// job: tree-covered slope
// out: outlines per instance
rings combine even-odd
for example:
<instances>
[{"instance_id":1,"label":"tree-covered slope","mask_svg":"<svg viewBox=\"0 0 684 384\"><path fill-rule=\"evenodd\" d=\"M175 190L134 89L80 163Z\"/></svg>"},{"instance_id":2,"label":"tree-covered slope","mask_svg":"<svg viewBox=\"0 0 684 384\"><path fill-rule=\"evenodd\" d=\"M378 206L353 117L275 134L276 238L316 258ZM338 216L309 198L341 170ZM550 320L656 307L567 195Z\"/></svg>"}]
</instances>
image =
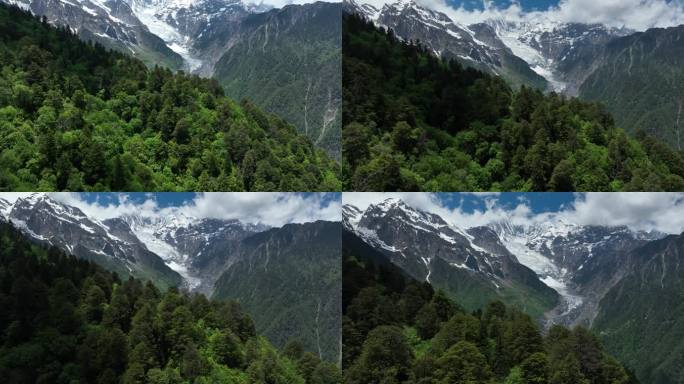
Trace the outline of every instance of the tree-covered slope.
<instances>
[{"instance_id":1,"label":"tree-covered slope","mask_svg":"<svg viewBox=\"0 0 684 384\"><path fill-rule=\"evenodd\" d=\"M341 151L341 117L342 113L341 98L341 3L330 3L319 2L311 4L287 6L281 9L248 16L241 23L239 36L231 38L235 41L214 66L214 74L228 95L237 99L245 98L296 126L299 132L307 136L316 146L324 149L335 158L339 158Z\"/></svg>"},{"instance_id":2,"label":"tree-covered slope","mask_svg":"<svg viewBox=\"0 0 684 384\"><path fill-rule=\"evenodd\" d=\"M291 126L247 103L238 105L226 97L217 82L159 68L147 69L141 61L81 41L68 30L55 28L16 8L2 5L0 11L0 188L7 190L282 190L340 190L337 165Z\"/></svg>"},{"instance_id":3,"label":"tree-covered slope","mask_svg":"<svg viewBox=\"0 0 684 384\"><path fill-rule=\"evenodd\" d=\"M672 236L656 241L635 250L627 257L628 269L623 278L606 295L601 301L598 314L593 324L593 328L610 351L634 371L641 382L653 384L672 384L684 382L684 268L684 235Z\"/></svg>"},{"instance_id":4,"label":"tree-covered slope","mask_svg":"<svg viewBox=\"0 0 684 384\"><path fill-rule=\"evenodd\" d=\"M631 133L641 130L664 141L674 148L681 150L684 145L684 25L676 27L651 29L613 40L607 44L595 60L595 71L581 84L580 95L583 99L603 102L613 115L617 123Z\"/></svg>"},{"instance_id":5,"label":"tree-covered slope","mask_svg":"<svg viewBox=\"0 0 684 384\"><path fill-rule=\"evenodd\" d=\"M593 334L581 327L570 330L555 325L544 335L530 317L497 301L488 304L485 308L469 313L439 291L435 292L430 284L418 282L407 277L385 260L375 261L373 254L359 254L349 250L343 245L344 292L343 297L343 357L344 379L346 384L403 383L457 383L628 383L633 381L623 366L605 352L601 344Z\"/></svg>"},{"instance_id":6,"label":"tree-covered slope","mask_svg":"<svg viewBox=\"0 0 684 384\"><path fill-rule=\"evenodd\" d=\"M341 223L319 221L305 224L290 224L251 236L244 240L239 260L223 273L216 283L213 298L238 300L253 317L257 330L277 346L282 348L290 338L298 338L305 349L328 361L338 362L340 357L341 281Z\"/></svg>"},{"instance_id":7,"label":"tree-covered slope","mask_svg":"<svg viewBox=\"0 0 684 384\"><path fill-rule=\"evenodd\" d=\"M462 66L454 61L442 61L423 48L400 41L393 34L379 29L355 15L345 14L343 20L343 175L346 190L499 190L546 191L681 190L684 186L684 158L681 153L643 136L638 139L629 138L624 131L616 127L611 116L597 105L525 88L514 92L500 79Z\"/></svg>"},{"instance_id":8,"label":"tree-covered slope","mask_svg":"<svg viewBox=\"0 0 684 384\"><path fill-rule=\"evenodd\" d=\"M322 384L341 382L338 368L296 348L281 353L256 333L252 319L234 302L209 301L203 295L189 295L173 289L163 293L150 284L132 278L125 281L90 262L66 255L54 247L46 249L31 243L9 224L0 224L0 299L3 309L0 315L0 375L6 383L167 383L257 383Z\"/></svg>"}]
</instances>

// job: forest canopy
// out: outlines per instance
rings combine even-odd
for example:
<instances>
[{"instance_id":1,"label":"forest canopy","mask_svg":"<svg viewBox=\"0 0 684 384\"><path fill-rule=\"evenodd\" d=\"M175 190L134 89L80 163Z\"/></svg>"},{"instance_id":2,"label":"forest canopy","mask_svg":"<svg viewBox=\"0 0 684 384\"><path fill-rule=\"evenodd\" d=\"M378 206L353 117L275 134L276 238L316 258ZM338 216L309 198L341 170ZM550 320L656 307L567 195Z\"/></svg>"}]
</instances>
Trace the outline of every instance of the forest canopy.
<instances>
[{"instance_id":1,"label":"forest canopy","mask_svg":"<svg viewBox=\"0 0 684 384\"><path fill-rule=\"evenodd\" d=\"M46 249L31 242L10 224L0 223L0 377L7 383L46 383L69 384L73 383L122 384L145 383L153 384L214 383L332 384L341 382L341 371L334 365L320 360L316 355L305 351L295 339L280 352L265 339L256 334L252 319L236 302L209 300L204 295L181 292L174 288L162 293L151 283L130 278L126 281L94 264L64 253L56 247Z\"/></svg>"},{"instance_id":2,"label":"forest canopy","mask_svg":"<svg viewBox=\"0 0 684 384\"><path fill-rule=\"evenodd\" d=\"M524 87L515 92L501 79L461 65L455 60L443 61L417 43L401 41L393 33L379 28L355 14L344 14L343 20L343 177L345 190L374 191L407 190L443 191L563 191L682 190L684 186L684 154L642 133L633 138L615 125L613 119L601 105L567 98L554 93L545 96L541 91Z\"/></svg>"},{"instance_id":3,"label":"forest canopy","mask_svg":"<svg viewBox=\"0 0 684 384\"><path fill-rule=\"evenodd\" d=\"M131 191L215 190L230 191L250 190L259 191L273 190L286 191L340 190L339 165L283 120L263 112L248 102L236 103L224 96L222 89L216 81L156 67L149 70L141 61L87 42L83 42L67 28L56 28L18 8L0 5L0 189L16 191L51 191L55 190L88 191L124 190Z\"/></svg>"}]
</instances>

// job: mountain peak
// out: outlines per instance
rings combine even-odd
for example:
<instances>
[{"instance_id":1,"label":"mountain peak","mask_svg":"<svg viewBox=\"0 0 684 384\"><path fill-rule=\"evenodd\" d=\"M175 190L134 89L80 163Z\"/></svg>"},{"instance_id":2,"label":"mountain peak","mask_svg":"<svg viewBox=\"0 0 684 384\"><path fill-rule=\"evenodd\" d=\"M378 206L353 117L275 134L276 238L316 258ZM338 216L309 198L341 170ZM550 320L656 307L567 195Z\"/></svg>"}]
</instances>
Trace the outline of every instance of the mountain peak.
<instances>
[{"instance_id":1,"label":"mountain peak","mask_svg":"<svg viewBox=\"0 0 684 384\"><path fill-rule=\"evenodd\" d=\"M396 207L400 207L404 208L405 207L411 209L410 207L399 198L393 197L386 199L379 203L374 205L375 206L384 210L386 210L391 209Z\"/></svg>"}]
</instances>

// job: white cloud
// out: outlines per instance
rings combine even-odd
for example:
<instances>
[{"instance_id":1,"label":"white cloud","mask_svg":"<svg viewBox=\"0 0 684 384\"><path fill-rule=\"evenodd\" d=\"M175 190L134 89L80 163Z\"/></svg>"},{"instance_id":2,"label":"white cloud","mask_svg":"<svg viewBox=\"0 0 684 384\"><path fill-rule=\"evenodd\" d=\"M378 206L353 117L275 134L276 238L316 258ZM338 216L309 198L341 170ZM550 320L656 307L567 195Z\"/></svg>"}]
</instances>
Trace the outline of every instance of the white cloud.
<instances>
[{"instance_id":1,"label":"white cloud","mask_svg":"<svg viewBox=\"0 0 684 384\"><path fill-rule=\"evenodd\" d=\"M341 221L341 197L339 193L331 194L264 193L201 193L196 195L194 199L179 207L160 207L156 200L157 194L147 194L144 202L132 201L124 194L119 194L116 203L100 197L93 202L86 201L81 193L64 193L51 193L50 196L54 199L79 208L88 216L103 220L129 214L136 214L146 217L183 214L187 216L201 218L234 219L250 223L260 223L277 227L290 223L301 223L319 220ZM2 193L0 197L14 202L18 198L26 195Z\"/></svg>"},{"instance_id":2,"label":"white cloud","mask_svg":"<svg viewBox=\"0 0 684 384\"><path fill-rule=\"evenodd\" d=\"M334 194L335 198L331 201L324 202L325 194L315 194L307 195L292 193L272 193L262 192L260 193L206 193L200 194L190 203L180 208L180 211L190 216L206 218L237 219L248 222L261 223L273 226L281 226L287 223L298 223L309 222L318 220L341 221L341 205L340 194Z\"/></svg>"},{"instance_id":3,"label":"white cloud","mask_svg":"<svg viewBox=\"0 0 684 384\"><path fill-rule=\"evenodd\" d=\"M579 195L572 207L561 212L562 217L571 222L582 224L611 225L624 225L639 230L657 230L668 233L681 233L684 229L684 193L654 193L639 192L635 193L591 193L584 195Z\"/></svg>"},{"instance_id":4,"label":"white cloud","mask_svg":"<svg viewBox=\"0 0 684 384\"><path fill-rule=\"evenodd\" d=\"M541 23L546 20L566 22L599 23L614 27L625 27L640 31L654 27L666 27L684 24L684 0L561 0L558 5L543 11L525 11L517 2L511 4L507 7L498 7L490 1L483 1L483 9L467 10L463 6L455 7L447 4L446 0L415 0L420 4L429 8L443 12L455 21L465 24L471 24L494 18L510 21L527 21ZM380 0L369 0L371 4L387 2Z\"/></svg>"},{"instance_id":5,"label":"white cloud","mask_svg":"<svg viewBox=\"0 0 684 384\"><path fill-rule=\"evenodd\" d=\"M486 225L497 221L508 220L515 224L526 225L553 220L563 219L568 222L583 225L627 226L635 230L655 230L667 233L680 234L684 229L684 193L596 193L576 194L574 202L563 206L558 212L534 213L531 207L531 201L536 195L524 195L513 205L502 205L498 195L478 194L485 201L485 208L467 212L462 207L462 203L446 205L445 200L457 198L458 194L408 193L343 193L343 203L354 205L362 209L391 197L400 198L410 206L439 215L451 224L464 228Z\"/></svg>"}]
</instances>

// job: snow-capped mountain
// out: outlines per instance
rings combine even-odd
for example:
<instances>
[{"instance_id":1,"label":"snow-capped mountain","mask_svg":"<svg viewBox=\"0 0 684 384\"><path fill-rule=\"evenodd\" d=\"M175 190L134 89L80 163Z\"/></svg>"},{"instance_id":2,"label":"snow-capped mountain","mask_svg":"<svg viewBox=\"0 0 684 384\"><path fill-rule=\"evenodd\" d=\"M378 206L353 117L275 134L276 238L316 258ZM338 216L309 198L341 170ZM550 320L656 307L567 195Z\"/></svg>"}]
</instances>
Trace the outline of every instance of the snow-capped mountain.
<instances>
[{"instance_id":1,"label":"snow-capped mountain","mask_svg":"<svg viewBox=\"0 0 684 384\"><path fill-rule=\"evenodd\" d=\"M481 24L490 25L504 44L512 50L515 55L521 58L537 73L547 79L553 90L576 95L579 87L594 70L594 60L599 56L604 45L615 38L635 32L625 28L615 28L597 24L566 23L544 18L531 21L512 21L500 19L490 19Z\"/></svg>"},{"instance_id":2,"label":"snow-capped mountain","mask_svg":"<svg viewBox=\"0 0 684 384\"><path fill-rule=\"evenodd\" d=\"M418 40L440 56L459 59L466 64L501 76L515 85L522 84L560 91L575 95L581 84L595 69L594 60L600 55L603 45L615 38L633 33L632 30L613 28L597 24L565 23L548 19L518 21L491 19L484 22L458 23L445 14L431 10L418 4L413 0L399 0L387 2L381 9L361 0L345 0L347 10L361 14L379 26L390 28L400 37L406 40Z\"/></svg>"},{"instance_id":3,"label":"snow-capped mountain","mask_svg":"<svg viewBox=\"0 0 684 384\"><path fill-rule=\"evenodd\" d=\"M219 25L234 25L251 13L268 11L271 7L257 6L237 0L2 0L8 3L17 5L39 16L44 16L51 22L61 25L67 25L85 39L97 41L106 46L128 52L152 64L157 63L176 68L183 68L190 71L211 74L211 63L208 63L201 50L195 47L196 43L207 39ZM230 35L223 35L224 42L229 40Z\"/></svg>"},{"instance_id":4,"label":"snow-capped mountain","mask_svg":"<svg viewBox=\"0 0 684 384\"><path fill-rule=\"evenodd\" d=\"M418 4L413 0L399 0L387 3L381 9L360 0L344 0L347 11L359 13L379 26L392 29L397 36L405 40L418 41L439 56L449 59L455 59L465 64L495 75L499 75L516 84L533 84L539 87L545 87L546 83L543 77L531 70L522 59L516 56L501 40L490 26L484 24L469 26L453 21L446 14L429 9Z\"/></svg>"},{"instance_id":5,"label":"snow-capped mountain","mask_svg":"<svg viewBox=\"0 0 684 384\"><path fill-rule=\"evenodd\" d=\"M109 48L118 50L140 58L147 63L158 63L173 68L183 68L185 64L181 55L170 48L163 38L153 33L149 27L140 19L130 4L125 0L1 0L7 3L17 5L39 16L44 17L51 23L62 26L67 26L85 40L95 41Z\"/></svg>"},{"instance_id":6,"label":"snow-capped mountain","mask_svg":"<svg viewBox=\"0 0 684 384\"><path fill-rule=\"evenodd\" d=\"M467 231L449 224L437 215L413 208L398 199L388 199L378 204L373 204L363 211L351 206L346 206L343 213L353 215L344 219L346 228L371 246L385 254L390 261L400 267L415 279L428 282L449 292L459 295L470 296L475 307L486 304L488 300L506 296L519 303L535 302L529 306L548 309L555 305L557 294L539 280L533 271L518 262L515 257L506 249L492 230L487 228L477 228Z\"/></svg>"},{"instance_id":7,"label":"snow-capped mountain","mask_svg":"<svg viewBox=\"0 0 684 384\"><path fill-rule=\"evenodd\" d=\"M505 220L489 225L498 235L506 247L516 256L519 261L537 273L544 283L557 291L562 297L562 304L548 315L554 321L569 324L591 324L596 313L599 302L604 295L621 277L625 265L624 254L648 242L664 237L664 233L635 231L625 227L581 226L559 219L551 219L547 222L524 225L515 225Z\"/></svg>"},{"instance_id":8,"label":"snow-capped mountain","mask_svg":"<svg viewBox=\"0 0 684 384\"><path fill-rule=\"evenodd\" d=\"M0 198L0 210L3 220L10 222L38 242L56 246L79 257L94 261L123 275L129 275L161 282L165 285L180 285L192 290L210 294L213 290L214 284L221 274L239 259L243 240L254 234L268 230L268 226L244 223L237 220L202 219L186 216L181 211L165 216L125 215L100 221L87 215L79 209L51 198L48 194L37 193L25 198L19 198L13 204Z\"/></svg>"},{"instance_id":9,"label":"snow-capped mountain","mask_svg":"<svg viewBox=\"0 0 684 384\"><path fill-rule=\"evenodd\" d=\"M17 199L6 212L4 219L10 222L31 238L40 243L55 246L79 257L93 261L124 276L129 275L149 278L163 285L182 285L183 279L178 273L164 263L162 259L143 244L128 227L112 225L89 217L79 209L59 202L44 194L33 194L25 198ZM5 201L3 205L10 204Z\"/></svg>"},{"instance_id":10,"label":"snow-capped mountain","mask_svg":"<svg viewBox=\"0 0 684 384\"><path fill-rule=\"evenodd\" d=\"M462 228L448 223L437 215L416 209L397 199L389 199L362 210L350 205L345 206L343 212L345 229L353 233L416 279L425 281L454 294L462 301L474 300L467 295L477 294L490 299L498 297L483 289L471 290L473 280L497 288L493 291L510 302L532 306L530 302L515 298L515 293L537 294L537 303L549 304L536 314L546 319L548 324L554 323L591 325L599 309L600 301L624 276L630 263L625 256L641 246L665 237L664 233L635 231L623 226L614 227L577 225L551 216L548 221L518 225L508 221L499 221L483 227ZM549 302L544 289L552 290L559 300Z\"/></svg>"},{"instance_id":11,"label":"snow-capped mountain","mask_svg":"<svg viewBox=\"0 0 684 384\"><path fill-rule=\"evenodd\" d=\"M209 75L213 73L214 55L208 55L209 51L213 54L215 50L227 44L234 35L239 32L240 23L247 15L269 11L271 7L264 5L255 5L238 0L129 0L134 14L156 35L162 38L166 44L175 52L182 56L186 63L187 68L191 71ZM207 47L212 44L220 46L211 50Z\"/></svg>"},{"instance_id":12,"label":"snow-capped mountain","mask_svg":"<svg viewBox=\"0 0 684 384\"><path fill-rule=\"evenodd\" d=\"M163 216L143 217L139 215L126 215L118 219L126 223L134 234L152 251L162 257L168 266L182 275L186 280L190 288L207 293L211 293L214 284L219 275L218 271L224 271L235 262L242 240L251 235L270 228L263 225L243 223L237 220L199 219L187 216L180 212L169 216Z\"/></svg>"}]
</instances>

